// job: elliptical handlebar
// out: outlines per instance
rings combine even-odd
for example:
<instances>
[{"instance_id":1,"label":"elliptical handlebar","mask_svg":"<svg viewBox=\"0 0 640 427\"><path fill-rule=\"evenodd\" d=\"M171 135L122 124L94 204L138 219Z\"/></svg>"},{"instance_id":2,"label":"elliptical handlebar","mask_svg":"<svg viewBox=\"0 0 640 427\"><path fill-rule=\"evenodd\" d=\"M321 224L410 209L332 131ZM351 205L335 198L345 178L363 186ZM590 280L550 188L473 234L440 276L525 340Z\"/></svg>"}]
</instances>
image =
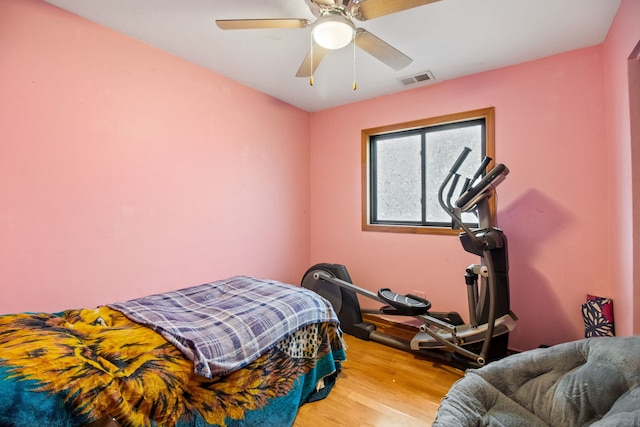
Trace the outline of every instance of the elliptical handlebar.
<instances>
[{"instance_id":1,"label":"elliptical handlebar","mask_svg":"<svg viewBox=\"0 0 640 427\"><path fill-rule=\"evenodd\" d=\"M453 197L455 189L461 176L457 173L456 172L453 176L453 180L450 186L447 196L446 200L447 206L450 210L454 210L456 208L455 207L452 202Z\"/></svg>"},{"instance_id":2,"label":"elliptical handlebar","mask_svg":"<svg viewBox=\"0 0 640 427\"><path fill-rule=\"evenodd\" d=\"M469 235L477 245L481 244L472 231L462 220L461 213L477 209L480 224L492 224L490 218L482 218L489 215L489 207L485 203L492 193L493 188L504 180L510 170L503 164L498 164L482 177L479 182L475 183L483 174L485 170L492 160L489 156L484 158L472 178L466 178L460 195L456 201L452 202L453 194L461 177L458 171L466 158L472 150L465 146L441 184L438 195L440 205L452 219L455 226L461 229ZM445 189L449 187L447 194L445 200Z\"/></svg>"},{"instance_id":3,"label":"elliptical handlebar","mask_svg":"<svg viewBox=\"0 0 640 427\"><path fill-rule=\"evenodd\" d=\"M471 179L471 183L475 182L478 178L480 178L485 171L488 166L493 159L487 156L486 155L476 171ZM467 187L462 190L466 191L470 188L468 187Z\"/></svg>"},{"instance_id":4,"label":"elliptical handlebar","mask_svg":"<svg viewBox=\"0 0 640 427\"><path fill-rule=\"evenodd\" d=\"M441 184L439 189L438 196L439 204L447 213L452 219L455 224L470 236L473 240L475 245L482 244L481 239L478 239L467 225L462 221L461 217L457 214L455 206L450 201L460 176L458 171L472 150L468 147L464 147L462 151L450 169L447 175ZM451 184L447 200L445 200L444 195L445 190L451 182Z\"/></svg>"},{"instance_id":5,"label":"elliptical handlebar","mask_svg":"<svg viewBox=\"0 0 640 427\"><path fill-rule=\"evenodd\" d=\"M455 162L450 169L449 174L452 175L456 174L468 155L472 150L468 147L465 146Z\"/></svg>"}]
</instances>

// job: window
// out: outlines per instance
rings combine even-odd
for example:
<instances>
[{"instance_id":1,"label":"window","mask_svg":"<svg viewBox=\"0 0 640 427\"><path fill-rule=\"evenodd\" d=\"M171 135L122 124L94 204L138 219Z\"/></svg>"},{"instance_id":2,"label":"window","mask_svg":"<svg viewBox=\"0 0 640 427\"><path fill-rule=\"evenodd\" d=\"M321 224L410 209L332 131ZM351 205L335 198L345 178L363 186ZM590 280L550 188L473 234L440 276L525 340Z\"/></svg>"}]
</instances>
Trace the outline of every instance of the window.
<instances>
[{"instance_id":1,"label":"window","mask_svg":"<svg viewBox=\"0 0 640 427\"><path fill-rule=\"evenodd\" d=\"M494 108L483 109L372 129L362 130L363 182L362 220L363 230L416 233L447 234L459 234L457 230L451 230L451 219L439 204L438 195L440 184L464 147L470 147L472 151L459 171L462 176L471 178L485 156L494 157ZM471 213L466 213L461 217L472 226L477 226L477 218ZM464 180L460 180L454 192L454 197L460 194ZM494 208L494 201L490 200L492 212Z\"/></svg>"}]
</instances>

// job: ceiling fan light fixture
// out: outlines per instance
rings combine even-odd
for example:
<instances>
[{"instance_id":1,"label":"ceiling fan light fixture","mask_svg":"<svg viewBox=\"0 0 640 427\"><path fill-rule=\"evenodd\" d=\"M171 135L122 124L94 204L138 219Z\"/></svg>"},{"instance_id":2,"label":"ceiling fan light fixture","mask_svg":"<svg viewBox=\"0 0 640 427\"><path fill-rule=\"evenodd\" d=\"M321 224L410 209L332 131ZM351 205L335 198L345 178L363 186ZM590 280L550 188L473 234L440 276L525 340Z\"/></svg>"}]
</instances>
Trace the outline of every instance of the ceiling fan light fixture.
<instances>
[{"instance_id":1,"label":"ceiling fan light fixture","mask_svg":"<svg viewBox=\"0 0 640 427\"><path fill-rule=\"evenodd\" d=\"M313 24L312 35L313 39L317 44L326 49L336 50L347 46L353 39L356 28L352 22L344 16L338 15L328 15L320 18Z\"/></svg>"}]
</instances>

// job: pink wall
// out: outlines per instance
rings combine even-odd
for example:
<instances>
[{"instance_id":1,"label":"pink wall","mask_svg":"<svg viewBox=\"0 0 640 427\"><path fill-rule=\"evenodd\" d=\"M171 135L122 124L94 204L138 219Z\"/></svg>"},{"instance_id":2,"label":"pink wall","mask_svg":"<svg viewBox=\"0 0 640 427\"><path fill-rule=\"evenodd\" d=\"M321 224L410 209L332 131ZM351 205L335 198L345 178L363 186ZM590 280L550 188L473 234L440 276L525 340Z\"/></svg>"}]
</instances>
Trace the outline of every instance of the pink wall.
<instances>
[{"instance_id":1,"label":"pink wall","mask_svg":"<svg viewBox=\"0 0 640 427\"><path fill-rule=\"evenodd\" d=\"M640 197L640 152L638 148L640 137L637 130L639 125L637 116L630 127L630 88L628 74L629 62L628 58L640 40L640 2L632 0L623 0L604 45L607 128L607 138L609 149L609 163L611 171L611 179L608 205L612 207L611 239L610 246L612 262L612 295L614 299L617 333L625 335L640 334L640 272L637 267L640 263L640 208L638 204ZM633 99L638 102L640 95L636 86ZM636 129L636 133L632 136L631 128ZM633 68L638 73L637 65Z\"/></svg>"},{"instance_id":2,"label":"pink wall","mask_svg":"<svg viewBox=\"0 0 640 427\"><path fill-rule=\"evenodd\" d=\"M512 348L522 349L579 338L585 334L580 309L587 292L608 296L611 291L611 268L607 243L611 212L601 198L608 192L607 170L602 160L606 158L602 46L595 46L519 65L441 83L314 114L311 123L311 262L334 262L346 265L356 283L372 290L389 286L401 292L425 291L435 310L456 310L468 318L463 277L465 267L478 259L463 251L455 236L409 235L360 231L361 174L360 129L373 127L492 106L496 108L496 160L509 166L511 173L499 189L498 222L509 238L512 294L512 308L522 321L510 339Z\"/></svg>"},{"instance_id":3,"label":"pink wall","mask_svg":"<svg viewBox=\"0 0 640 427\"><path fill-rule=\"evenodd\" d=\"M309 262L309 114L192 64L74 16L38 0L3 0L0 4L0 212L0 312L51 310L92 306L158 291L193 285L237 274L248 274L297 283Z\"/></svg>"},{"instance_id":4,"label":"pink wall","mask_svg":"<svg viewBox=\"0 0 640 427\"><path fill-rule=\"evenodd\" d=\"M631 197L629 120L624 117L625 87L619 79L638 34L638 1L624 0L606 44L309 115L232 81L35 0L4 0L0 5L0 172L0 312L53 310L97 304L208 281L235 274L249 274L297 283L309 264L326 261L346 264L357 284L375 290L386 285L403 292L425 291L437 310L457 310L466 315L463 269L477 258L464 252L455 237L360 232L360 129L491 106L496 108L497 161L506 163L512 171L499 190L498 221L509 237L513 309L522 320L511 338L512 348L521 349L580 338L584 330L579 308L587 292L615 297L617 327L624 333L638 332L638 291L631 287L635 257L629 230Z\"/></svg>"}]
</instances>

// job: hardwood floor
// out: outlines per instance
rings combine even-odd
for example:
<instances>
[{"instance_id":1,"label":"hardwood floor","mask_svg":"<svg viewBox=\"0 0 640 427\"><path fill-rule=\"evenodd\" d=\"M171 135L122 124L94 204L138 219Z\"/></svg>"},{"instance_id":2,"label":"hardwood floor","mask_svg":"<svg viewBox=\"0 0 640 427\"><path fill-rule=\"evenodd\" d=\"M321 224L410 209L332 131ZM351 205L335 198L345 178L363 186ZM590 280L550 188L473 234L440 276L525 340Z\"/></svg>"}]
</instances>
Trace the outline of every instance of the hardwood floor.
<instances>
[{"instance_id":1,"label":"hardwood floor","mask_svg":"<svg viewBox=\"0 0 640 427\"><path fill-rule=\"evenodd\" d=\"M447 392L453 383L463 376L463 372L450 366L422 358L413 354L370 341L365 341L345 334L345 340L348 346L347 357L335 386L327 398L321 401L306 404L301 407L293 427L351 426L362 427L430 426L433 422L441 399Z\"/></svg>"}]
</instances>

